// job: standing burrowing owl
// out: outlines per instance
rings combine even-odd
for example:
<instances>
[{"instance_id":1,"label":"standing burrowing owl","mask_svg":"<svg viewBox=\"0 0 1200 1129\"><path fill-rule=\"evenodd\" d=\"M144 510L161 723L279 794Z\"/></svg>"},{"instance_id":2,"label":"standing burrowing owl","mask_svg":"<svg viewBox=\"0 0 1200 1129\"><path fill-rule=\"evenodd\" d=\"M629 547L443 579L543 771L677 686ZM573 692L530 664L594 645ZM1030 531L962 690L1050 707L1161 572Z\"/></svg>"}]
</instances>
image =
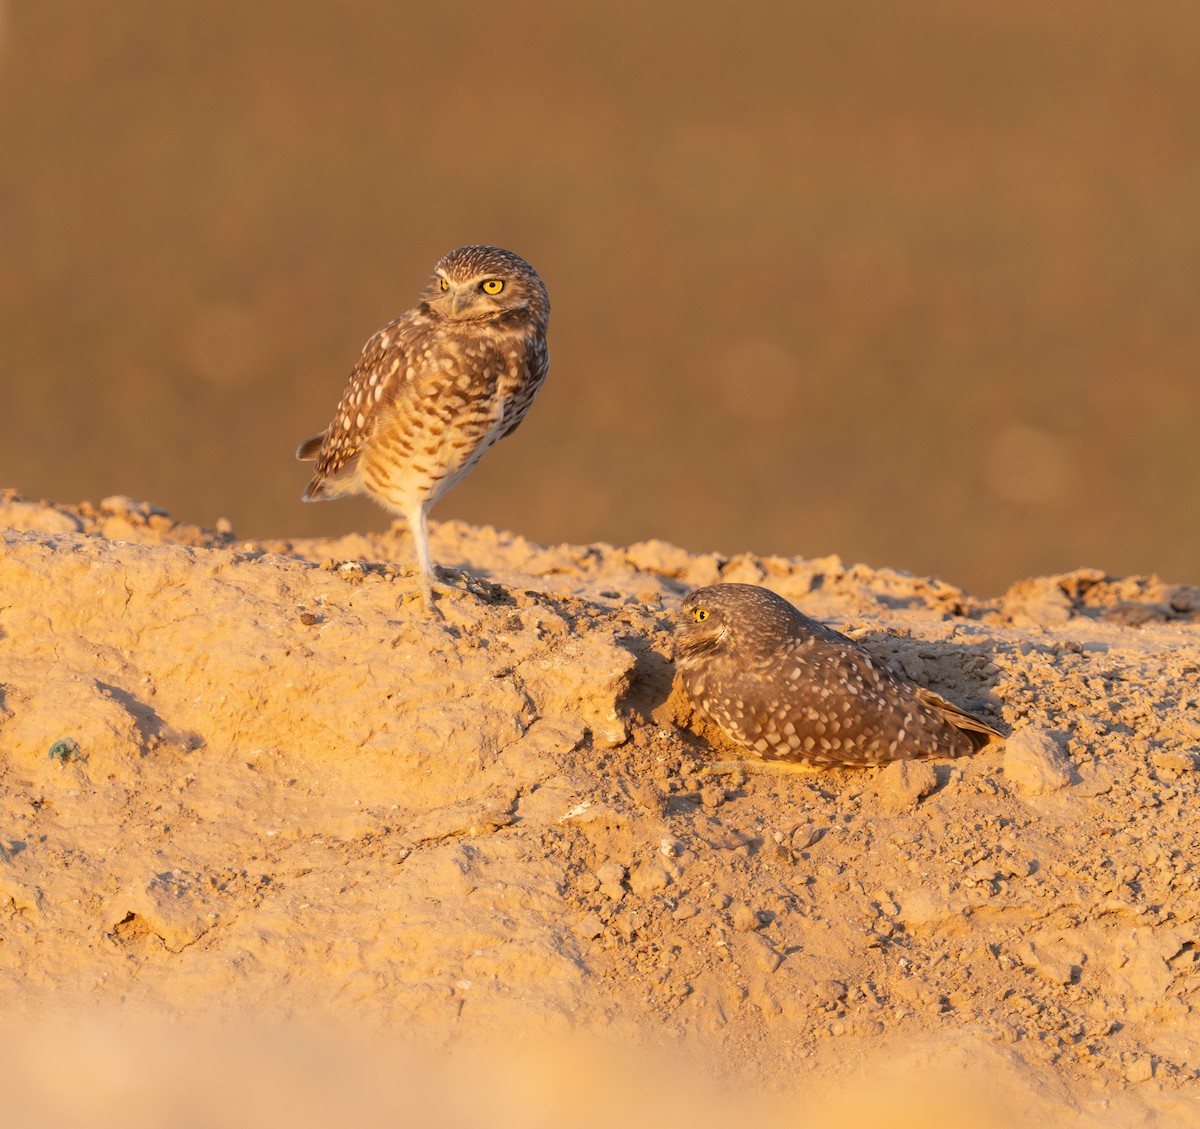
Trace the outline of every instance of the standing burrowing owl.
<instances>
[{"instance_id":1,"label":"standing burrowing owl","mask_svg":"<svg viewBox=\"0 0 1200 1129\"><path fill-rule=\"evenodd\" d=\"M302 497L313 502L362 492L405 519L414 541L420 588L427 608L434 610L426 517L440 496L469 472L493 443L511 433L523 420L550 367L546 339L550 304L545 286L531 265L509 251L487 246L467 246L450 252L439 261L418 305L381 328L364 347L348 381L332 421L323 433L301 444L295 456L302 461L316 460L316 471Z\"/></svg>"},{"instance_id":2,"label":"standing burrowing owl","mask_svg":"<svg viewBox=\"0 0 1200 1129\"><path fill-rule=\"evenodd\" d=\"M932 692L905 680L880 665L852 640L806 616L772 591L751 585L721 584L697 589L685 599L676 639L676 663L690 701L731 739L765 760L863 766L910 758L953 757L973 753L1001 733Z\"/></svg>"}]
</instances>

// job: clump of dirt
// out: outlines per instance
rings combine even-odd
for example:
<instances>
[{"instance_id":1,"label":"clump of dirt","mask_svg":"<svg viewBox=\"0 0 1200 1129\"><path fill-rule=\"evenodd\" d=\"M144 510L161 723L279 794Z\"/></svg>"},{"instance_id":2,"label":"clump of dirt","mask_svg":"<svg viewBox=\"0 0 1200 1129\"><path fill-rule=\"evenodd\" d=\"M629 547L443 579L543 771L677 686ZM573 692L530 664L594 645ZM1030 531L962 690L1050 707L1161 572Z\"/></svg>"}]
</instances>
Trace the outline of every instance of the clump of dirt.
<instances>
[{"instance_id":1,"label":"clump of dirt","mask_svg":"<svg viewBox=\"0 0 1200 1129\"><path fill-rule=\"evenodd\" d=\"M134 1002L147 1014L185 1018L202 1009L407 1034L433 1045L573 1030L681 1049L731 1080L788 1091L900 1062L935 1071L957 1045L1040 1109L1041 1124L1105 1124L1134 1111L1200 1124L1191 1093L1200 1070L1197 856L1200 845L1200 593L1189 587L1082 572L1015 585L1003 599L983 602L938 581L827 560L698 556L665 544L540 547L510 534L448 522L433 530L434 559L457 568L440 598L441 620L422 611L403 531L336 541L239 542L227 525L206 531L126 498L73 507L31 504L9 493L0 500L0 988L9 1015ZM690 710L673 690L672 617L687 589L720 580L765 584L855 638L882 660L1014 735L969 759L876 769L762 772L754 762L713 770L732 754L715 733L687 728Z\"/></svg>"}]
</instances>

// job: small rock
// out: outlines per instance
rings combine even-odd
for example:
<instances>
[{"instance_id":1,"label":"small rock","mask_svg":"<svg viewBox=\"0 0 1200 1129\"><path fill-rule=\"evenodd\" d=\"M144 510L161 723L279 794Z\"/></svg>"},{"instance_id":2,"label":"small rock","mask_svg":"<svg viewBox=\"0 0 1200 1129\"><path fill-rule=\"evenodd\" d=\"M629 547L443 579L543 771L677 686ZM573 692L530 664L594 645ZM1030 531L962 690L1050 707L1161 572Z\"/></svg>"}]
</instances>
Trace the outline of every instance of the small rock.
<instances>
[{"instance_id":1,"label":"small rock","mask_svg":"<svg viewBox=\"0 0 1200 1129\"><path fill-rule=\"evenodd\" d=\"M1036 972L1050 983L1063 985L1072 983L1082 962L1082 955L1073 955L1076 962L1074 966L1070 958L1052 956L1041 950L1031 941L1027 941L1015 954L1022 964Z\"/></svg>"},{"instance_id":2,"label":"small rock","mask_svg":"<svg viewBox=\"0 0 1200 1129\"><path fill-rule=\"evenodd\" d=\"M795 828L791 837L791 845L793 850L798 852L806 850L813 845L822 837L823 829L812 823L805 823Z\"/></svg>"},{"instance_id":3,"label":"small rock","mask_svg":"<svg viewBox=\"0 0 1200 1129\"><path fill-rule=\"evenodd\" d=\"M654 539L630 545L625 551L626 561L637 570L667 576L681 576L687 569L693 560L687 551L665 541Z\"/></svg>"},{"instance_id":4,"label":"small rock","mask_svg":"<svg viewBox=\"0 0 1200 1129\"><path fill-rule=\"evenodd\" d=\"M932 766L925 762L902 760L893 762L881 771L875 781L875 789L884 810L895 812L914 809L919 801L937 788L937 778Z\"/></svg>"},{"instance_id":5,"label":"small rock","mask_svg":"<svg viewBox=\"0 0 1200 1129\"><path fill-rule=\"evenodd\" d=\"M726 801L725 789L712 784L706 784L700 791L701 804L707 812L714 810Z\"/></svg>"},{"instance_id":6,"label":"small rock","mask_svg":"<svg viewBox=\"0 0 1200 1129\"><path fill-rule=\"evenodd\" d=\"M626 875L626 868L621 864L611 860L598 867L595 873L600 885L600 891L613 900L620 900L624 895L623 883Z\"/></svg>"},{"instance_id":7,"label":"small rock","mask_svg":"<svg viewBox=\"0 0 1200 1129\"><path fill-rule=\"evenodd\" d=\"M621 883L625 879L626 869L622 864L613 860L609 860L598 867L594 873L601 883Z\"/></svg>"},{"instance_id":8,"label":"small rock","mask_svg":"<svg viewBox=\"0 0 1200 1129\"><path fill-rule=\"evenodd\" d=\"M759 968L766 973L770 974L776 971L782 962L782 957L774 947L761 935L754 935L751 947L753 951L754 959Z\"/></svg>"},{"instance_id":9,"label":"small rock","mask_svg":"<svg viewBox=\"0 0 1200 1129\"><path fill-rule=\"evenodd\" d=\"M644 781L633 786L631 790L631 797L640 810L648 814L656 816L662 815L665 809L666 798L652 781Z\"/></svg>"},{"instance_id":10,"label":"small rock","mask_svg":"<svg viewBox=\"0 0 1200 1129\"><path fill-rule=\"evenodd\" d=\"M635 910L626 910L614 916L613 922L623 938L627 942L631 941L644 924L644 919L642 914Z\"/></svg>"},{"instance_id":11,"label":"small rock","mask_svg":"<svg viewBox=\"0 0 1200 1129\"><path fill-rule=\"evenodd\" d=\"M732 915L732 922L734 929L740 932L751 932L761 927L761 922L757 914L747 906L743 904L736 907Z\"/></svg>"},{"instance_id":12,"label":"small rock","mask_svg":"<svg viewBox=\"0 0 1200 1129\"><path fill-rule=\"evenodd\" d=\"M1169 599L1170 606L1174 611L1182 613L1190 613L1200 611L1200 588L1184 586L1176 589Z\"/></svg>"},{"instance_id":13,"label":"small rock","mask_svg":"<svg viewBox=\"0 0 1200 1129\"><path fill-rule=\"evenodd\" d=\"M596 913L587 913L575 924L574 933L585 940L590 940L602 934L604 930L604 923Z\"/></svg>"},{"instance_id":14,"label":"small rock","mask_svg":"<svg viewBox=\"0 0 1200 1129\"><path fill-rule=\"evenodd\" d=\"M870 1037L882 1034L884 1027L880 1021L873 1019L859 1019L852 1020L848 1028L851 1034L862 1037Z\"/></svg>"},{"instance_id":15,"label":"small rock","mask_svg":"<svg viewBox=\"0 0 1200 1129\"><path fill-rule=\"evenodd\" d=\"M99 505L101 512L116 515L137 514L142 511L142 504L129 496L114 495L102 499Z\"/></svg>"},{"instance_id":16,"label":"small rock","mask_svg":"<svg viewBox=\"0 0 1200 1129\"><path fill-rule=\"evenodd\" d=\"M630 889L636 894L643 895L665 888L671 881L671 876L666 867L659 860L649 860L640 864L630 873L629 880Z\"/></svg>"},{"instance_id":17,"label":"small rock","mask_svg":"<svg viewBox=\"0 0 1200 1129\"><path fill-rule=\"evenodd\" d=\"M1054 739L1045 731L1033 726L1025 726L1015 731L1006 741L1003 765L1006 781L1024 795L1037 795L1061 790L1072 782L1073 773L1071 763Z\"/></svg>"},{"instance_id":18,"label":"small rock","mask_svg":"<svg viewBox=\"0 0 1200 1129\"><path fill-rule=\"evenodd\" d=\"M1183 772L1193 771L1197 766L1196 760L1190 754L1161 751L1153 753L1152 762L1155 768L1160 771Z\"/></svg>"},{"instance_id":19,"label":"small rock","mask_svg":"<svg viewBox=\"0 0 1200 1129\"><path fill-rule=\"evenodd\" d=\"M907 929L917 929L944 921L951 914L944 898L925 888L919 888L908 894L901 895L898 919Z\"/></svg>"},{"instance_id":20,"label":"small rock","mask_svg":"<svg viewBox=\"0 0 1200 1129\"><path fill-rule=\"evenodd\" d=\"M615 714L596 720L590 727L594 747L602 749L610 749L619 747L628 740L628 731L623 721Z\"/></svg>"},{"instance_id":21,"label":"small rock","mask_svg":"<svg viewBox=\"0 0 1200 1129\"><path fill-rule=\"evenodd\" d=\"M883 939L889 938L895 933L895 928L891 921L886 918L881 916L874 921L871 927L871 931L877 936Z\"/></svg>"},{"instance_id":22,"label":"small rock","mask_svg":"<svg viewBox=\"0 0 1200 1129\"><path fill-rule=\"evenodd\" d=\"M813 994L816 1003L827 1010L834 1010L845 1000L847 993L847 985L842 981L830 979L822 981L815 985Z\"/></svg>"},{"instance_id":23,"label":"small rock","mask_svg":"<svg viewBox=\"0 0 1200 1129\"><path fill-rule=\"evenodd\" d=\"M1130 1083L1139 1084L1150 1080L1154 1073L1154 1064L1151 1056L1143 1056L1134 1060L1127 1066L1125 1074L1126 1078Z\"/></svg>"}]
</instances>

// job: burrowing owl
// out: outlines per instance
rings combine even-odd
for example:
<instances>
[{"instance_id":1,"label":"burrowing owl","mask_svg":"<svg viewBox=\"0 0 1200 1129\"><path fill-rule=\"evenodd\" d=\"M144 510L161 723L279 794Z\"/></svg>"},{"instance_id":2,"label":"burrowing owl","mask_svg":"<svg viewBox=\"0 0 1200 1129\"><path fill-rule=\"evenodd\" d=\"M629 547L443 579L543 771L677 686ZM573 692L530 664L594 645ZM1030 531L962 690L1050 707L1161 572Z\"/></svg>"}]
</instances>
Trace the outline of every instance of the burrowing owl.
<instances>
[{"instance_id":1,"label":"burrowing owl","mask_svg":"<svg viewBox=\"0 0 1200 1129\"><path fill-rule=\"evenodd\" d=\"M676 664L691 703L736 742L765 760L860 766L911 758L954 757L975 752L1000 733L932 692L900 678L880 664L849 638L807 617L782 598L765 588L740 584L719 584L695 590L685 599L676 639Z\"/></svg>"},{"instance_id":2,"label":"burrowing owl","mask_svg":"<svg viewBox=\"0 0 1200 1129\"><path fill-rule=\"evenodd\" d=\"M495 247L467 246L450 252L439 261L419 304L383 327L366 343L347 383L333 420L323 433L301 444L295 456L302 461L316 460L316 471L302 497L309 502L363 492L405 519L415 544L419 584L427 608L433 609L432 572L428 549L427 512L443 493L466 475L491 445L518 428L548 372L549 294L535 270L516 254Z\"/></svg>"}]
</instances>

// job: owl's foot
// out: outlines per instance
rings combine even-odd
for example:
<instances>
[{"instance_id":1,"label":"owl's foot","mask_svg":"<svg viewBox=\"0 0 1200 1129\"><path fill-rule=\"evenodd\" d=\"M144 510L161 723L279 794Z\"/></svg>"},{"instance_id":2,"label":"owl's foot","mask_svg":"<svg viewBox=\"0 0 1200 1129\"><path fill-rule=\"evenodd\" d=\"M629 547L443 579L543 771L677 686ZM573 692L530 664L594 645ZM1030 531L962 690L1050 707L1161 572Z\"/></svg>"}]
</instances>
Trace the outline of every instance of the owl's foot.
<instances>
[{"instance_id":1,"label":"owl's foot","mask_svg":"<svg viewBox=\"0 0 1200 1129\"><path fill-rule=\"evenodd\" d=\"M418 568L413 570L417 583L417 591L414 592L406 587L397 600L397 606L400 607L411 602L419 595L421 602L426 613L435 618L440 619L445 618L435 602L435 587L430 576Z\"/></svg>"},{"instance_id":2,"label":"owl's foot","mask_svg":"<svg viewBox=\"0 0 1200 1129\"><path fill-rule=\"evenodd\" d=\"M448 598L452 599L461 598L472 594L472 576L464 570L450 569L440 566L432 566L430 575L423 573L419 568L415 569L419 593L425 610L436 618L445 618L442 612L437 606L437 600Z\"/></svg>"}]
</instances>

